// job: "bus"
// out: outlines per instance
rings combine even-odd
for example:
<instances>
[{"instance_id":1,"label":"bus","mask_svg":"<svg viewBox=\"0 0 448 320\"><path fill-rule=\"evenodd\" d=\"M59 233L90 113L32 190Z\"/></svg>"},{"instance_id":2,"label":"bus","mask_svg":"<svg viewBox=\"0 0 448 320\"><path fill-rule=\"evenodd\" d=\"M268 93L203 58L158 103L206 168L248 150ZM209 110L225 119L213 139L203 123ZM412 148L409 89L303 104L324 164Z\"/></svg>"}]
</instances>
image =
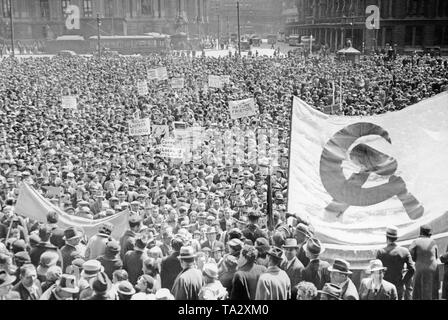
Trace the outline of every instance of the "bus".
<instances>
[{"instance_id":1,"label":"bus","mask_svg":"<svg viewBox=\"0 0 448 320\"><path fill-rule=\"evenodd\" d=\"M296 35L290 35L289 38L288 42L290 46L299 46L300 40L300 36Z\"/></svg>"},{"instance_id":2,"label":"bus","mask_svg":"<svg viewBox=\"0 0 448 320\"><path fill-rule=\"evenodd\" d=\"M101 47L107 48L111 51L116 51L120 54L126 55L129 54L146 54L154 52L158 52L162 51L169 50L170 44L169 36L163 35L159 36L143 35L137 35L133 36L101 36L100 39ZM92 36L89 38L90 42L90 49L93 51L97 50L97 36Z\"/></svg>"}]
</instances>

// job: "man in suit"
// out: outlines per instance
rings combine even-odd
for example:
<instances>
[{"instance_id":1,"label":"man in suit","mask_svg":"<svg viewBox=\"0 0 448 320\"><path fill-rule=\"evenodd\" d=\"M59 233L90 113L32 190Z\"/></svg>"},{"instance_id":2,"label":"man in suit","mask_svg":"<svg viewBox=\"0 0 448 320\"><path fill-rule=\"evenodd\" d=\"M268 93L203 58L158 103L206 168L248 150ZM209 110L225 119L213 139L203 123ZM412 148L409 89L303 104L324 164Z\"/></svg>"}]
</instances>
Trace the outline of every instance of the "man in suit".
<instances>
[{"instance_id":1,"label":"man in suit","mask_svg":"<svg viewBox=\"0 0 448 320\"><path fill-rule=\"evenodd\" d=\"M237 271L234 276L233 281L232 290L230 294L230 300L254 300L255 298L257 285L260 275L266 272L267 268L264 266L257 264L256 263L258 255L258 250L253 246L245 245L242 250L240 256L238 260L238 267Z\"/></svg>"},{"instance_id":2,"label":"man in suit","mask_svg":"<svg viewBox=\"0 0 448 320\"><path fill-rule=\"evenodd\" d=\"M133 214L129 219L129 227L130 227L123 235L120 239L120 246L121 250L120 253L120 257L123 261L127 251L135 249L134 248L135 238L136 234L140 231L142 224L142 220L138 214Z\"/></svg>"},{"instance_id":3,"label":"man in suit","mask_svg":"<svg viewBox=\"0 0 448 320\"><path fill-rule=\"evenodd\" d=\"M313 283L319 291L323 289L325 283L331 283L330 273L328 269L331 265L327 262L319 259L319 256L324 250L320 242L317 238L310 238L307 242L305 248L306 255L310 261L303 271L302 276L302 280Z\"/></svg>"},{"instance_id":4,"label":"man in suit","mask_svg":"<svg viewBox=\"0 0 448 320\"><path fill-rule=\"evenodd\" d=\"M20 272L20 282L15 285L12 290L18 292L20 296L20 300L38 300L42 294L40 283L37 279L37 272L35 267L31 264L27 264L22 266Z\"/></svg>"},{"instance_id":5,"label":"man in suit","mask_svg":"<svg viewBox=\"0 0 448 320\"><path fill-rule=\"evenodd\" d=\"M223 243L217 240L216 241L217 235L217 231L215 227L209 227L206 232L207 241L206 239L203 243L202 241L201 247L202 249L207 247L213 250L216 248L220 248L225 251L225 247Z\"/></svg>"},{"instance_id":6,"label":"man in suit","mask_svg":"<svg viewBox=\"0 0 448 320\"><path fill-rule=\"evenodd\" d=\"M303 265L297 257L297 252L298 246L296 238L287 238L283 247L285 254L286 258L286 262L283 269L287 274L290 279L291 283L291 299L296 301L297 291L296 285L302 280L302 273L304 269Z\"/></svg>"},{"instance_id":7,"label":"man in suit","mask_svg":"<svg viewBox=\"0 0 448 320\"><path fill-rule=\"evenodd\" d=\"M338 285L341 289L341 296L342 300L359 300L359 296L356 287L352 281L349 277L352 273L350 270L350 264L346 261L342 259L335 259L332 268L331 265L328 269L330 272L331 283Z\"/></svg>"},{"instance_id":8,"label":"man in suit","mask_svg":"<svg viewBox=\"0 0 448 320\"><path fill-rule=\"evenodd\" d=\"M16 291L11 291L14 281L15 283L16 277L9 274L6 270L0 270L0 301L3 300L20 300L20 294Z\"/></svg>"},{"instance_id":9,"label":"man in suit","mask_svg":"<svg viewBox=\"0 0 448 320\"><path fill-rule=\"evenodd\" d=\"M283 258L283 250L277 247L273 247L268 251L269 259L269 266L266 273L263 273L258 280L255 298L255 300L288 300L291 296L291 283L289 278L285 271L279 268Z\"/></svg>"},{"instance_id":10,"label":"man in suit","mask_svg":"<svg viewBox=\"0 0 448 320\"><path fill-rule=\"evenodd\" d=\"M128 272L129 282L134 285L136 284L138 279L143 273L143 263L148 257L145 251L147 244L148 239L144 236L140 236L135 238L134 250L127 251L124 257L123 264L123 268Z\"/></svg>"},{"instance_id":11,"label":"man in suit","mask_svg":"<svg viewBox=\"0 0 448 320\"><path fill-rule=\"evenodd\" d=\"M246 228L242 230L242 233L245 238L251 240L253 244L254 242L255 244L256 239L262 237L268 239L268 235L265 231L261 230L259 226L258 225L259 218L260 218L262 214L260 211L250 210L247 217L248 217L249 222Z\"/></svg>"},{"instance_id":12,"label":"man in suit","mask_svg":"<svg viewBox=\"0 0 448 320\"><path fill-rule=\"evenodd\" d=\"M195 267L195 260L196 255L192 246L183 246L180 250L179 257L181 261L182 270L176 278L172 289L172 293L176 300L198 300L199 296L200 289L202 288L203 281L202 272Z\"/></svg>"},{"instance_id":13,"label":"man in suit","mask_svg":"<svg viewBox=\"0 0 448 320\"><path fill-rule=\"evenodd\" d=\"M413 277L415 270L415 264L408 249L397 245L396 242L398 238L398 228L394 226L389 226L386 230L386 236L387 246L381 249L377 253L376 258L382 261L383 265L387 270L384 275L385 280L395 285L397 290L398 300L402 300L404 295L404 290L405 284ZM406 296L405 299L410 298Z\"/></svg>"},{"instance_id":14,"label":"man in suit","mask_svg":"<svg viewBox=\"0 0 448 320\"><path fill-rule=\"evenodd\" d=\"M47 222L51 230L50 243L59 248L60 249L64 246L65 242L63 238L64 236L64 229L61 228L57 226L57 224L59 220L59 216L57 212L53 211L51 211L46 215Z\"/></svg>"},{"instance_id":15,"label":"man in suit","mask_svg":"<svg viewBox=\"0 0 448 320\"><path fill-rule=\"evenodd\" d=\"M44 224L39 227L38 233L40 241L35 247L31 249L30 253L31 263L37 268L40 261L40 257L44 252L49 251L57 251L60 256L58 263L59 266L62 266L62 256L60 250L54 245L50 243L51 231L51 227L45 224Z\"/></svg>"},{"instance_id":16,"label":"man in suit","mask_svg":"<svg viewBox=\"0 0 448 320\"><path fill-rule=\"evenodd\" d=\"M64 235L63 239L66 244L61 248L61 252L63 261L63 268L62 266L63 273L66 273L66 268L72 264L72 262L75 258L74 252L79 252L77 246L81 240L83 233L79 230L74 227L69 227L64 231Z\"/></svg>"},{"instance_id":17,"label":"man in suit","mask_svg":"<svg viewBox=\"0 0 448 320\"><path fill-rule=\"evenodd\" d=\"M363 279L360 284L359 293L360 300L397 300L397 291L395 286L391 283L385 280L384 279L384 273L387 268L383 267L381 260L377 259L371 261L367 270L366 271L367 274L371 274L371 277Z\"/></svg>"},{"instance_id":18,"label":"man in suit","mask_svg":"<svg viewBox=\"0 0 448 320\"><path fill-rule=\"evenodd\" d=\"M174 252L169 256L164 258L161 263L161 270L160 274L161 280L161 284L162 288L166 288L171 291L175 280L178 275L182 270L181 264L178 258L180 251L181 247L184 245L183 240L178 237L172 238L171 245Z\"/></svg>"}]
</instances>

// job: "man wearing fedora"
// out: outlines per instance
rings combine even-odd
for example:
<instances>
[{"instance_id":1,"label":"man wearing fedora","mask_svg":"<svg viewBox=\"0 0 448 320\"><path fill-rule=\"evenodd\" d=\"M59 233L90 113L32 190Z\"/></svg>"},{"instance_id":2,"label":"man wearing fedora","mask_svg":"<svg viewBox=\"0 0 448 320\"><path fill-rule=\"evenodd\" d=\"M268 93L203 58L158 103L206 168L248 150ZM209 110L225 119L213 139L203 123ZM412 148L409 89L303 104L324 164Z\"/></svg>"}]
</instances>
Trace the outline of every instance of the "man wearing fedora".
<instances>
[{"instance_id":1,"label":"man wearing fedora","mask_svg":"<svg viewBox=\"0 0 448 320\"><path fill-rule=\"evenodd\" d=\"M280 267L283 257L283 250L277 247L273 247L268 251L269 259L269 266L266 273L262 274L259 278L256 291L255 300L288 300L291 296L291 283L289 278L285 271L283 271Z\"/></svg>"},{"instance_id":2,"label":"man wearing fedora","mask_svg":"<svg viewBox=\"0 0 448 320\"><path fill-rule=\"evenodd\" d=\"M322 290L318 290L318 293L320 293L320 300L343 300L342 297L342 291L341 287L335 284L331 283L326 283L323 288Z\"/></svg>"},{"instance_id":3,"label":"man wearing fedora","mask_svg":"<svg viewBox=\"0 0 448 320\"><path fill-rule=\"evenodd\" d=\"M327 283L331 282L330 274L329 270L330 264L326 261L319 259L319 256L324 250L320 242L317 238L310 238L307 242L305 248L306 255L310 261L303 271L302 276L303 281L311 282L315 285L318 290L322 290L323 286Z\"/></svg>"},{"instance_id":4,"label":"man wearing fedora","mask_svg":"<svg viewBox=\"0 0 448 320\"><path fill-rule=\"evenodd\" d=\"M305 268L309 263L309 259L306 255L305 247L306 247L307 240L312 237L312 233L309 227L302 223L298 223L295 229L294 236L296 238L298 245L297 256L299 260L304 266Z\"/></svg>"},{"instance_id":5,"label":"man wearing fedora","mask_svg":"<svg viewBox=\"0 0 448 320\"><path fill-rule=\"evenodd\" d=\"M175 280L177 276L182 270L181 264L179 258L180 250L184 243L183 239L179 237L174 237L171 242L171 246L173 251L170 256L163 258L161 265L160 278L161 276L161 284L162 288L167 288L165 289L171 290L173 286Z\"/></svg>"},{"instance_id":6,"label":"man wearing fedora","mask_svg":"<svg viewBox=\"0 0 448 320\"><path fill-rule=\"evenodd\" d=\"M438 266L437 259L438 261L438 247L435 241L431 238L432 232L431 227L427 225L420 226L420 237L412 242L409 248L412 257L415 262L414 289L412 296L413 300L434 300L439 299L439 292L440 284Z\"/></svg>"},{"instance_id":7,"label":"man wearing fedora","mask_svg":"<svg viewBox=\"0 0 448 320\"><path fill-rule=\"evenodd\" d=\"M20 300L20 295L17 291L13 291L11 290L16 279L16 277L11 275L5 270L0 270L0 300Z\"/></svg>"},{"instance_id":8,"label":"man wearing fedora","mask_svg":"<svg viewBox=\"0 0 448 320\"><path fill-rule=\"evenodd\" d=\"M391 283L385 280L384 279L384 273L387 268L383 267L381 260L377 259L371 261L365 273L370 274L369 278L362 279L359 290L359 294L360 300L397 300L397 291L395 286Z\"/></svg>"},{"instance_id":9,"label":"man wearing fedora","mask_svg":"<svg viewBox=\"0 0 448 320\"><path fill-rule=\"evenodd\" d=\"M226 249L223 243L217 240L216 240L218 233L215 227L209 227L206 232L206 234L207 240L206 240L201 244L201 248L205 248L207 247L213 250L218 247L223 249L222 250Z\"/></svg>"},{"instance_id":10,"label":"man wearing fedora","mask_svg":"<svg viewBox=\"0 0 448 320\"><path fill-rule=\"evenodd\" d=\"M342 259L335 259L333 265L328 268L330 272L331 283L338 285L341 289L341 293L340 297L344 300L359 300L359 296L356 288L352 280L348 277L353 273L350 270L350 263Z\"/></svg>"},{"instance_id":11,"label":"man wearing fedora","mask_svg":"<svg viewBox=\"0 0 448 320\"><path fill-rule=\"evenodd\" d=\"M123 260L123 268L128 272L129 280L134 286L137 281L138 277L140 277L143 273L143 263L148 257L145 249L147 245L148 240L147 236L143 235L136 235L135 241L134 250L128 251L126 253Z\"/></svg>"},{"instance_id":12,"label":"man wearing fedora","mask_svg":"<svg viewBox=\"0 0 448 320\"><path fill-rule=\"evenodd\" d=\"M81 231L74 227L70 227L66 229L65 228L63 240L65 241L65 245L61 248L61 252L63 263L62 269L64 274L66 272L66 268L71 265L74 258L72 254L74 252L79 252L77 247L80 242L83 235Z\"/></svg>"},{"instance_id":13,"label":"man wearing fedora","mask_svg":"<svg viewBox=\"0 0 448 320\"><path fill-rule=\"evenodd\" d=\"M398 238L398 228L394 226L389 226L386 230L386 237L387 245L377 252L376 258L382 261L383 264L387 269L384 276L385 280L395 285L397 290L398 300L402 300L404 295L404 290L405 284L409 282L414 274L415 270L415 265L409 250L407 248L399 246L396 242ZM404 297L406 300L412 297Z\"/></svg>"},{"instance_id":14,"label":"man wearing fedora","mask_svg":"<svg viewBox=\"0 0 448 320\"><path fill-rule=\"evenodd\" d=\"M268 239L268 235L266 231L264 231L259 227L258 223L259 219L262 215L261 211L250 210L247 217L248 217L249 222L246 227L246 228L242 230L242 233L245 238L251 240L253 244L254 242L255 244L256 239L262 237Z\"/></svg>"},{"instance_id":15,"label":"man wearing fedora","mask_svg":"<svg viewBox=\"0 0 448 320\"><path fill-rule=\"evenodd\" d=\"M204 280L204 284L200 290L198 296L200 300L225 300L228 296L227 290L218 279L219 278L218 271L218 266L214 263L206 263L204 266L202 271Z\"/></svg>"},{"instance_id":16,"label":"man wearing fedora","mask_svg":"<svg viewBox=\"0 0 448 320\"><path fill-rule=\"evenodd\" d=\"M295 300L295 298L297 295L297 290L296 286L302 279L302 274L304 267L297 257L297 252L298 246L296 238L287 238L283 246L284 252L286 259L286 263L282 265L283 269L287 274L290 279L291 283L291 299Z\"/></svg>"},{"instance_id":17,"label":"man wearing fedora","mask_svg":"<svg viewBox=\"0 0 448 320\"><path fill-rule=\"evenodd\" d=\"M75 300L79 292L79 288L77 285L76 277L74 275L62 274L60 279L56 283L55 285L51 287L45 292L43 294L40 298L40 300Z\"/></svg>"},{"instance_id":18,"label":"man wearing fedora","mask_svg":"<svg viewBox=\"0 0 448 320\"><path fill-rule=\"evenodd\" d=\"M196 254L194 253L194 249L190 246L183 246L180 251L179 258L181 261L182 270L175 280L173 285L172 292L176 300L198 300L199 296L199 292L201 288L203 283L202 272L195 267L195 260Z\"/></svg>"},{"instance_id":19,"label":"man wearing fedora","mask_svg":"<svg viewBox=\"0 0 448 320\"><path fill-rule=\"evenodd\" d=\"M135 214L130 217L129 218L129 229L125 231L125 232L119 241L120 247L120 257L123 261L126 253L127 252L134 249L135 238L136 234L140 231L142 224L142 219L137 215Z\"/></svg>"}]
</instances>

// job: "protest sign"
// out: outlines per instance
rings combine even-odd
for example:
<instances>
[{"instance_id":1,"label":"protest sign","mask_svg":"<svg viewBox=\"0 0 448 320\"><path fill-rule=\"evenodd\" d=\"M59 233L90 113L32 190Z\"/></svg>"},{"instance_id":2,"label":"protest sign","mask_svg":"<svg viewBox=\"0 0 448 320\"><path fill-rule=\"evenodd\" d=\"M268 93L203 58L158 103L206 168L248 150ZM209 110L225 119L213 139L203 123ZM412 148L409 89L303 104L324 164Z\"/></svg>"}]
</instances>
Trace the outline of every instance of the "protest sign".
<instances>
[{"instance_id":1,"label":"protest sign","mask_svg":"<svg viewBox=\"0 0 448 320\"><path fill-rule=\"evenodd\" d=\"M174 89L183 89L184 87L184 78L172 78L171 81L171 87Z\"/></svg>"},{"instance_id":2,"label":"protest sign","mask_svg":"<svg viewBox=\"0 0 448 320\"><path fill-rule=\"evenodd\" d=\"M151 80L158 80L158 78L157 69L151 69L149 70L148 71L148 79Z\"/></svg>"},{"instance_id":3,"label":"protest sign","mask_svg":"<svg viewBox=\"0 0 448 320\"><path fill-rule=\"evenodd\" d=\"M138 119L130 120L129 123L129 135L132 136L136 136L149 135L151 132L150 123L150 119L148 118L144 118L146 119Z\"/></svg>"},{"instance_id":4,"label":"protest sign","mask_svg":"<svg viewBox=\"0 0 448 320\"><path fill-rule=\"evenodd\" d=\"M169 126L167 125L154 125L151 127L152 135L156 138L161 138L164 136L168 136L169 132Z\"/></svg>"},{"instance_id":5,"label":"protest sign","mask_svg":"<svg viewBox=\"0 0 448 320\"><path fill-rule=\"evenodd\" d=\"M169 158L174 159L182 159L183 157L183 149L171 146L163 146L160 148L161 152L161 157Z\"/></svg>"},{"instance_id":6,"label":"protest sign","mask_svg":"<svg viewBox=\"0 0 448 320\"><path fill-rule=\"evenodd\" d=\"M141 96L148 94L149 92L148 88L147 83L146 81L141 81L137 83L137 86L138 94Z\"/></svg>"},{"instance_id":7,"label":"protest sign","mask_svg":"<svg viewBox=\"0 0 448 320\"><path fill-rule=\"evenodd\" d=\"M220 76L210 75L208 77L208 87L213 88L222 88L223 84L222 80Z\"/></svg>"},{"instance_id":8,"label":"protest sign","mask_svg":"<svg viewBox=\"0 0 448 320\"><path fill-rule=\"evenodd\" d=\"M246 99L237 101L229 101L229 112L230 110L231 119L237 119L245 117L252 116L256 114L255 101L253 98L248 98L250 99Z\"/></svg>"},{"instance_id":9,"label":"protest sign","mask_svg":"<svg viewBox=\"0 0 448 320\"><path fill-rule=\"evenodd\" d=\"M166 67L161 67L156 69L158 80L162 81L163 80L168 80L168 75Z\"/></svg>"},{"instance_id":10,"label":"protest sign","mask_svg":"<svg viewBox=\"0 0 448 320\"><path fill-rule=\"evenodd\" d=\"M75 96L62 96L62 108L65 109L76 109L77 107L77 100Z\"/></svg>"}]
</instances>

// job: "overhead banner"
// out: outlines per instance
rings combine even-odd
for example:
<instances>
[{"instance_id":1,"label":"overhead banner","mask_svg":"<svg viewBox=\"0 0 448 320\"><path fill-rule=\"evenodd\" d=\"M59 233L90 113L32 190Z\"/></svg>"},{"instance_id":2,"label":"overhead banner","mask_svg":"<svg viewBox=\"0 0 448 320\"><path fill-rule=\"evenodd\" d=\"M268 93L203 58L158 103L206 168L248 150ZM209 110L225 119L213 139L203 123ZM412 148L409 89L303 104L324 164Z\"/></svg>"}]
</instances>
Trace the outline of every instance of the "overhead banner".
<instances>
[{"instance_id":1,"label":"overhead banner","mask_svg":"<svg viewBox=\"0 0 448 320\"><path fill-rule=\"evenodd\" d=\"M77 101L76 96L62 96L62 108L65 109L77 109Z\"/></svg>"},{"instance_id":2,"label":"overhead banner","mask_svg":"<svg viewBox=\"0 0 448 320\"><path fill-rule=\"evenodd\" d=\"M149 135L151 132L150 119L148 118L144 118L146 119L138 119L130 120L129 123L129 135L132 136L138 136Z\"/></svg>"},{"instance_id":3,"label":"overhead banner","mask_svg":"<svg viewBox=\"0 0 448 320\"><path fill-rule=\"evenodd\" d=\"M229 101L229 109L231 117L231 119L237 119L249 116L257 115L256 114L255 100L252 98L248 98L250 99L246 99L237 101Z\"/></svg>"},{"instance_id":4,"label":"overhead banner","mask_svg":"<svg viewBox=\"0 0 448 320\"><path fill-rule=\"evenodd\" d=\"M40 222L47 223L46 216L50 211L56 211L59 215L58 226L64 229L71 226L81 228L89 238L90 237L98 233L99 226L106 222L110 222L114 227L112 235L117 240L121 237L128 227L128 212L124 211L113 216L101 219L93 220L72 215L66 213L56 206L51 203L30 186L24 183L20 187L18 199L14 209L14 212L18 214Z\"/></svg>"},{"instance_id":5,"label":"overhead banner","mask_svg":"<svg viewBox=\"0 0 448 320\"><path fill-rule=\"evenodd\" d=\"M138 94L141 96L148 94L149 92L148 88L147 83L146 81L141 81L137 83L137 86Z\"/></svg>"},{"instance_id":6,"label":"overhead banner","mask_svg":"<svg viewBox=\"0 0 448 320\"><path fill-rule=\"evenodd\" d=\"M446 240L448 236L448 149L448 93L443 93L400 111L365 117L329 116L314 109L298 98L294 97L292 119L288 198L288 212L302 215L306 214L316 230L316 235L328 249L325 253L330 259L337 255L360 264L365 263L373 257L375 251L385 245L385 231L388 224L399 227L399 240L405 246L418 237L420 225L429 224L437 241L445 241L441 248L446 249Z\"/></svg>"},{"instance_id":7,"label":"overhead banner","mask_svg":"<svg viewBox=\"0 0 448 320\"><path fill-rule=\"evenodd\" d=\"M184 78L172 78L171 81L171 87L174 89L183 89L184 87Z\"/></svg>"}]
</instances>

